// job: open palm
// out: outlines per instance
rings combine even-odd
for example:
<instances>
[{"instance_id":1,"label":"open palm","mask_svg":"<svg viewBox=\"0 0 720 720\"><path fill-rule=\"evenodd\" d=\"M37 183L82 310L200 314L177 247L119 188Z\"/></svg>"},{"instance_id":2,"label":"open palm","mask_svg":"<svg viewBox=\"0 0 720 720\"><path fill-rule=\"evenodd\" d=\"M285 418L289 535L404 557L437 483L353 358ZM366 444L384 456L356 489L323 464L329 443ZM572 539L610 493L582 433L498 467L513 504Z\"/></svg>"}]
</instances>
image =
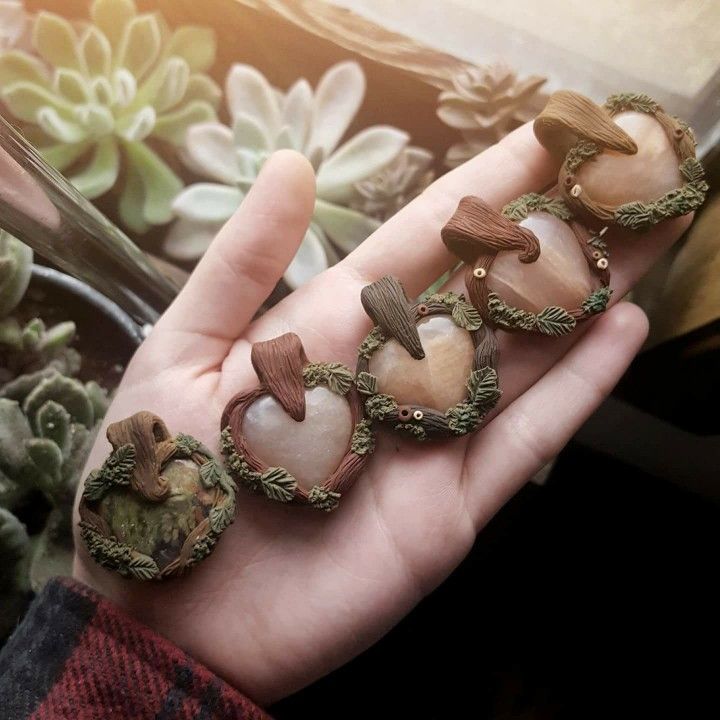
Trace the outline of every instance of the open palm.
<instances>
[{"instance_id":1,"label":"open palm","mask_svg":"<svg viewBox=\"0 0 720 720\"><path fill-rule=\"evenodd\" d=\"M382 433L369 466L333 514L280 505L239 491L237 517L210 557L182 579L147 585L122 579L96 566L80 548L74 573L261 703L273 702L339 666L378 639L459 563L486 522L535 470L554 456L615 384L646 336L646 322L640 310L624 302L571 336L555 340L501 334L499 373L504 396L490 423L472 438L424 445ZM242 206L219 234L184 289L132 360L105 423L145 409L161 415L173 433L188 432L217 450L221 410L232 395L257 383L250 361L250 344L290 331L299 334L311 361L340 361L354 368L357 346L371 327L359 301L361 287L388 273L401 279L409 295L417 295L455 262L440 241L440 230L464 194L477 194L497 208L520 195L550 185L558 169L526 126L462 167L441 178L348 257L253 322L252 317L277 282L301 242L313 210L314 182L311 168L301 156L284 150L269 160ZM645 235L619 238L611 245L614 297L619 299L662 251L677 238L689 220L666 223ZM111 448L100 435L89 463L97 467ZM458 277L450 285L460 290Z\"/></svg>"}]
</instances>

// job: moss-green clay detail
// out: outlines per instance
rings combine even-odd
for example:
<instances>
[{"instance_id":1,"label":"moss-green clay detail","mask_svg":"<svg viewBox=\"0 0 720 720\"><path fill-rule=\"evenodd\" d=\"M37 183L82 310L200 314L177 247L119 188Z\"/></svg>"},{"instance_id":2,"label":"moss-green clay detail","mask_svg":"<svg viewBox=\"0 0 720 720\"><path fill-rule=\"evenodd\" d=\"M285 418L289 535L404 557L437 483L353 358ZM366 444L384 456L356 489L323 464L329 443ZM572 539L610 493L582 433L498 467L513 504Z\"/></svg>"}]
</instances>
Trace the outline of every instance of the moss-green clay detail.
<instances>
[{"instance_id":1,"label":"moss-green clay detail","mask_svg":"<svg viewBox=\"0 0 720 720\"><path fill-rule=\"evenodd\" d=\"M609 96L604 106L612 115L625 111L634 111L655 115L660 109L658 103L654 101L651 97L643 93L620 93Z\"/></svg>"},{"instance_id":2,"label":"moss-green clay detail","mask_svg":"<svg viewBox=\"0 0 720 720\"><path fill-rule=\"evenodd\" d=\"M476 308L462 299L459 299L452 307L452 318L456 325L470 332L479 330L482 325L482 318Z\"/></svg>"},{"instance_id":3,"label":"moss-green clay detail","mask_svg":"<svg viewBox=\"0 0 720 720\"><path fill-rule=\"evenodd\" d=\"M467 382L468 394L468 399L472 403L480 410L486 412L496 404L502 394L499 388L499 382L497 373L495 369L487 366L477 370L473 370Z\"/></svg>"},{"instance_id":4,"label":"moss-green clay detail","mask_svg":"<svg viewBox=\"0 0 720 720\"><path fill-rule=\"evenodd\" d=\"M608 286L604 286L593 292L583 303L581 307L584 312L589 315L597 314L603 312L607 307L610 298L612 294L612 290Z\"/></svg>"},{"instance_id":5,"label":"moss-green clay detail","mask_svg":"<svg viewBox=\"0 0 720 720\"><path fill-rule=\"evenodd\" d=\"M543 195L534 193L528 193L518 198L507 205L503 208L502 213L509 219L515 222L519 222L527 218L530 212L537 211L546 212L564 221L572 220L573 216L572 212L562 200L549 198Z\"/></svg>"},{"instance_id":6,"label":"moss-green clay detail","mask_svg":"<svg viewBox=\"0 0 720 720\"><path fill-rule=\"evenodd\" d=\"M221 448L226 460L226 466L233 476L239 480L245 487L254 492L260 490L261 474L252 470L241 454L237 453L231 434L230 428L226 427L221 434Z\"/></svg>"},{"instance_id":7,"label":"moss-green clay detail","mask_svg":"<svg viewBox=\"0 0 720 720\"><path fill-rule=\"evenodd\" d=\"M308 501L315 509L327 512L331 512L337 508L341 497L340 493L328 490L316 485L308 492Z\"/></svg>"},{"instance_id":8,"label":"moss-green clay detail","mask_svg":"<svg viewBox=\"0 0 720 720\"><path fill-rule=\"evenodd\" d=\"M543 334L551 336L558 336L567 334L573 331L577 323L575 318L565 309L557 306L550 306L545 308L537 314L507 305L497 294L491 292L488 298L488 311L493 322L502 327L509 329L535 330Z\"/></svg>"},{"instance_id":9,"label":"moss-green clay detail","mask_svg":"<svg viewBox=\"0 0 720 720\"><path fill-rule=\"evenodd\" d=\"M590 141L582 140L575 144L568 152L565 159L565 167L568 173L575 173L583 163L599 154L602 148Z\"/></svg>"},{"instance_id":10,"label":"moss-green clay detail","mask_svg":"<svg viewBox=\"0 0 720 720\"><path fill-rule=\"evenodd\" d=\"M371 429L370 422L365 419L356 424L351 440L351 451L357 455L364 455L373 452L375 447L375 439Z\"/></svg>"},{"instance_id":11,"label":"moss-green clay detail","mask_svg":"<svg viewBox=\"0 0 720 720\"><path fill-rule=\"evenodd\" d=\"M128 444L120 447L110 454L99 469L91 472L86 479L83 492L84 499L91 502L98 501L113 487L117 485L128 485L135 467L135 449L133 445Z\"/></svg>"},{"instance_id":12,"label":"moss-green clay detail","mask_svg":"<svg viewBox=\"0 0 720 720\"><path fill-rule=\"evenodd\" d=\"M290 502L294 497L297 487L297 481L285 468L279 467L270 467L260 475L259 484L261 491L269 498L281 502Z\"/></svg>"},{"instance_id":13,"label":"moss-green clay detail","mask_svg":"<svg viewBox=\"0 0 720 720\"><path fill-rule=\"evenodd\" d=\"M365 411L370 418L381 421L388 415L396 410L398 406L394 398L389 395L378 393L368 398L365 402Z\"/></svg>"},{"instance_id":14,"label":"moss-green clay detail","mask_svg":"<svg viewBox=\"0 0 720 720\"><path fill-rule=\"evenodd\" d=\"M194 453L201 449L201 443L191 436L180 433L175 437L174 441L176 449L176 455L179 457L189 457Z\"/></svg>"},{"instance_id":15,"label":"moss-green clay detail","mask_svg":"<svg viewBox=\"0 0 720 720\"><path fill-rule=\"evenodd\" d=\"M125 577L132 577L139 580L152 580L159 576L160 570L155 561L149 556L138 552L128 545L119 542L114 538L105 537L96 532L92 527L84 522L80 522L80 529L81 535L91 556L99 564L107 569L115 571Z\"/></svg>"},{"instance_id":16,"label":"moss-green clay detail","mask_svg":"<svg viewBox=\"0 0 720 720\"><path fill-rule=\"evenodd\" d=\"M377 379L375 376L368 372L363 371L358 374L356 378L356 387L359 393L366 395L374 395L377 391Z\"/></svg>"},{"instance_id":17,"label":"moss-green clay detail","mask_svg":"<svg viewBox=\"0 0 720 720\"><path fill-rule=\"evenodd\" d=\"M425 429L422 425L420 420L416 423L398 423L394 425L394 429L403 433L407 433L417 440L423 441L428 437Z\"/></svg>"},{"instance_id":18,"label":"moss-green clay detail","mask_svg":"<svg viewBox=\"0 0 720 720\"><path fill-rule=\"evenodd\" d=\"M359 347L358 352L361 357L369 360L372 355L385 344L385 339L379 327L375 326L363 341Z\"/></svg>"},{"instance_id":19,"label":"moss-green clay detail","mask_svg":"<svg viewBox=\"0 0 720 720\"><path fill-rule=\"evenodd\" d=\"M461 436L474 431L481 421L481 415L477 408L472 404L468 402L458 403L458 404L446 412L446 416L448 420L448 428L456 435Z\"/></svg>"},{"instance_id":20,"label":"moss-green clay detail","mask_svg":"<svg viewBox=\"0 0 720 720\"><path fill-rule=\"evenodd\" d=\"M438 303L443 303L451 307L461 301L465 301L464 295L449 291L445 293L437 293L432 295L427 298L427 302Z\"/></svg>"},{"instance_id":21,"label":"moss-green clay detail","mask_svg":"<svg viewBox=\"0 0 720 720\"><path fill-rule=\"evenodd\" d=\"M310 363L303 368L303 378L305 386L311 388L320 385L325 385L333 392L340 395L346 395L352 387L354 378L352 372L346 367L340 363Z\"/></svg>"}]
</instances>

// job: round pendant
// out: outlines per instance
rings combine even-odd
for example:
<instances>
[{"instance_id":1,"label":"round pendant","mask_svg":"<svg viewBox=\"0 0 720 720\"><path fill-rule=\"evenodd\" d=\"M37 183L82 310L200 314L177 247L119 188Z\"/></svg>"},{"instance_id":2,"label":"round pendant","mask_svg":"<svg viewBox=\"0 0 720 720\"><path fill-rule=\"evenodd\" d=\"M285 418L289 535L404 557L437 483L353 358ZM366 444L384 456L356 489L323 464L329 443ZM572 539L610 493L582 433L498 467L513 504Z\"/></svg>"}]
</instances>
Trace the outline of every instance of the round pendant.
<instances>
[{"instance_id":1,"label":"round pendant","mask_svg":"<svg viewBox=\"0 0 720 720\"><path fill-rule=\"evenodd\" d=\"M124 576L142 580L159 580L181 574L202 560L212 551L219 537L235 516L235 486L220 464L203 445L188 435L179 435L172 439L162 419L148 412L142 412L108 427L107 435L113 450L101 468L90 473L86 480L80 504L81 535L91 556L102 566Z\"/></svg>"}]
</instances>

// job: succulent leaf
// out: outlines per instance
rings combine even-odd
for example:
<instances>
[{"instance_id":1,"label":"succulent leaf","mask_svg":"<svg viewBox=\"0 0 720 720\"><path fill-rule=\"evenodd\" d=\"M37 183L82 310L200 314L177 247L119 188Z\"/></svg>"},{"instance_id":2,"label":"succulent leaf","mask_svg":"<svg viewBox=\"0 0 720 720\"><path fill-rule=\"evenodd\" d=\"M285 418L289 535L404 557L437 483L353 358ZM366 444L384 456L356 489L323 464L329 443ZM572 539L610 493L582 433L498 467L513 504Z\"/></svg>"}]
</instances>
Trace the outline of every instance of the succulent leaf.
<instances>
[{"instance_id":1,"label":"succulent leaf","mask_svg":"<svg viewBox=\"0 0 720 720\"><path fill-rule=\"evenodd\" d=\"M93 407L83 385L77 380L63 376L56 372L40 382L25 399L23 405L23 410L30 420L36 430L37 428L37 413L44 404L49 401L55 401L67 410L74 422L81 423L87 427L91 427L94 419Z\"/></svg>"},{"instance_id":2,"label":"succulent leaf","mask_svg":"<svg viewBox=\"0 0 720 720\"><path fill-rule=\"evenodd\" d=\"M27 456L24 448L26 442L34 436L27 418L18 403L9 399L0 398L0 469L12 477L16 477L20 472L26 463Z\"/></svg>"},{"instance_id":3,"label":"succulent leaf","mask_svg":"<svg viewBox=\"0 0 720 720\"><path fill-rule=\"evenodd\" d=\"M4 231L0 229L0 318L7 316L21 300L29 283L33 256L32 249ZM0 334L0 344L2 344L2 338Z\"/></svg>"},{"instance_id":4,"label":"succulent leaf","mask_svg":"<svg viewBox=\"0 0 720 720\"><path fill-rule=\"evenodd\" d=\"M71 416L64 407L53 400L49 400L37 410L36 423L37 430L41 438L45 438L55 443L60 451L63 461L68 457L71 445Z\"/></svg>"}]
</instances>

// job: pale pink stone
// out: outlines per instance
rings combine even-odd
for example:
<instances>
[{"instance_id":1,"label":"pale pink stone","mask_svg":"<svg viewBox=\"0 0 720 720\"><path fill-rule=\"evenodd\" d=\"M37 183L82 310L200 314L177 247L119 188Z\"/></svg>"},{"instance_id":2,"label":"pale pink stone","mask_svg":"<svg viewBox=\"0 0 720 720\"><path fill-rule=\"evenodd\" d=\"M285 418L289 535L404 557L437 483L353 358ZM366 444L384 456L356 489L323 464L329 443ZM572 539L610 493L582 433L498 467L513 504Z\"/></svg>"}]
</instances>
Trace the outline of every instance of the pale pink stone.
<instances>
[{"instance_id":1,"label":"pale pink stone","mask_svg":"<svg viewBox=\"0 0 720 720\"><path fill-rule=\"evenodd\" d=\"M305 391L306 409L305 419L301 422L294 421L282 408L276 399L269 395L261 397L248 408L242 423L242 431L249 448L270 467L282 467L295 477L300 487L307 491L314 486L323 484L338 467L349 449L353 428L352 414L346 398L320 386Z\"/></svg>"},{"instance_id":2,"label":"pale pink stone","mask_svg":"<svg viewBox=\"0 0 720 720\"><path fill-rule=\"evenodd\" d=\"M369 372L378 378L378 392L392 395L399 404L421 405L444 412L467 396L466 384L473 367L474 347L469 333L455 324L451 317L443 314L422 319L417 326L425 356L423 360L416 360L394 339L388 340L370 359Z\"/></svg>"},{"instance_id":3,"label":"pale pink stone","mask_svg":"<svg viewBox=\"0 0 720 720\"><path fill-rule=\"evenodd\" d=\"M568 224L547 212L532 212L519 224L533 232L539 240L541 252L537 261L533 263L522 263L518 258L518 252L499 252L488 273L486 282L490 291L495 293L508 305L536 313L549 306L559 306L569 310L577 308L601 284L591 270L574 233Z\"/></svg>"},{"instance_id":4,"label":"pale pink stone","mask_svg":"<svg viewBox=\"0 0 720 720\"><path fill-rule=\"evenodd\" d=\"M664 130L654 117L644 113L630 111L619 113L613 119L636 143L639 151L634 155L627 155L614 151L606 150L591 160L583 163L576 173L576 180L585 194L595 202L615 206L634 201L648 202L656 200L667 192L681 186L684 181L679 169L680 162Z\"/></svg>"}]
</instances>

